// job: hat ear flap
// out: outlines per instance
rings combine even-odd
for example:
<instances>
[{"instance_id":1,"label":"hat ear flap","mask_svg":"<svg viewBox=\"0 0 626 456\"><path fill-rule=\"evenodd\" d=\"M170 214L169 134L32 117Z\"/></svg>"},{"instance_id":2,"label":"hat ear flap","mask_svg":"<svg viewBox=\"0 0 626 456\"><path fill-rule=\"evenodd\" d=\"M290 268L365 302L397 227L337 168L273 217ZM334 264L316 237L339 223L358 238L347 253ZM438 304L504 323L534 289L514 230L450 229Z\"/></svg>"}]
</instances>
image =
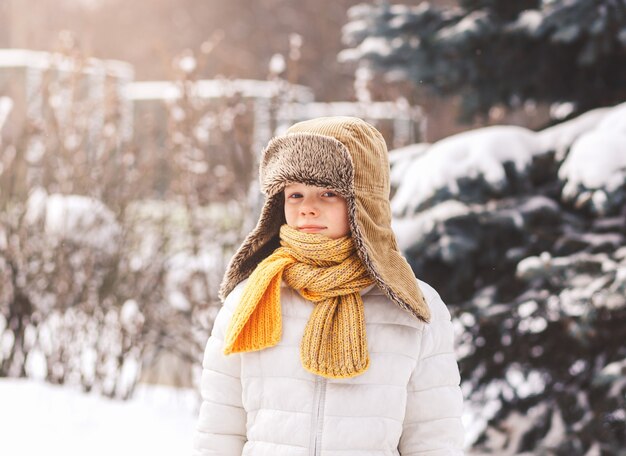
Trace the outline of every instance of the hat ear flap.
<instances>
[{"instance_id":1,"label":"hat ear flap","mask_svg":"<svg viewBox=\"0 0 626 456\"><path fill-rule=\"evenodd\" d=\"M219 296L223 301L237 284L249 277L259 263L280 246L279 232L281 226L285 223L284 208L284 194L280 192L267 198L256 226L248 235L238 250L232 258L228 266L220 287Z\"/></svg>"}]
</instances>

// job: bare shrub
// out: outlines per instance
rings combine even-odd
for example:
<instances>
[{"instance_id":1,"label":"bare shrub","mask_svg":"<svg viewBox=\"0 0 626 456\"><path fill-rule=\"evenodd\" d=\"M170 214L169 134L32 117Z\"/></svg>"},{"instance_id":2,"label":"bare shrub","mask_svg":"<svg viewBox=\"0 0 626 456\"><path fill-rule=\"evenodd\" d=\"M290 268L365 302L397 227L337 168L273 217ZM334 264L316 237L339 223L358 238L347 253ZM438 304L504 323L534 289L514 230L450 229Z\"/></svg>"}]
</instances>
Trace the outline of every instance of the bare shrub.
<instances>
[{"instance_id":1,"label":"bare shrub","mask_svg":"<svg viewBox=\"0 0 626 456\"><path fill-rule=\"evenodd\" d=\"M182 96L166 104L167 120L164 140L131 141L125 132L124 102L117 79L106 76L95 97L87 79L92 63L74 50L55 57L38 87L42 109L27 119L17 140L0 143L0 376L35 376L54 383L77 384L111 397L128 398L143 369L166 351L197 365L218 306L217 287L226 260L240 240L242 221L251 210L248 195L256 161L250 140L251 104L235 92L211 101L196 97L194 71L179 71L176 77Z\"/></svg>"}]
</instances>

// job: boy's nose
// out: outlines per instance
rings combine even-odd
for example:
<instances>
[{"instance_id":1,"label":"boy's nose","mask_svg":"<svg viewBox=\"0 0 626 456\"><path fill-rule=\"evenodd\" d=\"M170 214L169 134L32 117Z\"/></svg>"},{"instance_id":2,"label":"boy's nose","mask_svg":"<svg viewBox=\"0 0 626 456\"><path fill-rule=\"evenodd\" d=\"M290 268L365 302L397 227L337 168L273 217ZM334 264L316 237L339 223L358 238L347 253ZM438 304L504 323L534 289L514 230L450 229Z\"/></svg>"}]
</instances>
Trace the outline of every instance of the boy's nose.
<instances>
[{"instance_id":1,"label":"boy's nose","mask_svg":"<svg viewBox=\"0 0 626 456\"><path fill-rule=\"evenodd\" d=\"M316 207L310 204L306 204L301 206L300 211L301 215L306 216L314 216L318 215L318 211Z\"/></svg>"},{"instance_id":2,"label":"boy's nose","mask_svg":"<svg viewBox=\"0 0 626 456\"><path fill-rule=\"evenodd\" d=\"M317 215L317 211L313 208L308 208L304 209L304 207L301 211L301 215L310 215L314 216Z\"/></svg>"}]
</instances>

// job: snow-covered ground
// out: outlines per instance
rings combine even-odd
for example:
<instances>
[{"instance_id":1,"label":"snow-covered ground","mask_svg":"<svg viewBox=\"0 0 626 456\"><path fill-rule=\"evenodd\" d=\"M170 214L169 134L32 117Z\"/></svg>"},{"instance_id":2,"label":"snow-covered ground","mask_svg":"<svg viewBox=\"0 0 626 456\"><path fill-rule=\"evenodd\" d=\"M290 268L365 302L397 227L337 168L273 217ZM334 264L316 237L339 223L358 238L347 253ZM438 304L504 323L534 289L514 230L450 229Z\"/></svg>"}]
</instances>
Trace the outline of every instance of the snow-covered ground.
<instances>
[{"instance_id":1,"label":"snow-covered ground","mask_svg":"<svg viewBox=\"0 0 626 456\"><path fill-rule=\"evenodd\" d=\"M193 433L197 414L197 399L194 391L162 387L140 386L133 399L126 402L111 400L92 394L85 394L69 388L50 385L30 380L0 379L0 453L4 456L33 456L37 455L58 456L116 456L137 455L166 456L191 454Z\"/></svg>"},{"instance_id":2,"label":"snow-covered ground","mask_svg":"<svg viewBox=\"0 0 626 456\"><path fill-rule=\"evenodd\" d=\"M4 456L34 456L38 455L55 456L134 456L138 455L165 456L191 455L192 451L192 441L198 411L199 399L194 391L163 387L140 385L133 399L125 402L100 397L95 394L86 394L68 387L56 386L33 380L2 378L0 382L0 454ZM468 408L463 418L468 436L466 444L473 441L481 425L479 411Z\"/></svg>"}]
</instances>

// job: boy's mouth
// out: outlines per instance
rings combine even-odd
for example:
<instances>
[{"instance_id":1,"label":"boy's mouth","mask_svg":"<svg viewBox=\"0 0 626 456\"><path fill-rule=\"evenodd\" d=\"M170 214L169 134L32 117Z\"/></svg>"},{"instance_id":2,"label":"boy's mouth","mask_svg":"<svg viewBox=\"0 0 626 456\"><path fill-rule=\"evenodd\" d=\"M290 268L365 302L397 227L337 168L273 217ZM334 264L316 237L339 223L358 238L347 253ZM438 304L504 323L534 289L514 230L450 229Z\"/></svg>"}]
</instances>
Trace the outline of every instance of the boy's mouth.
<instances>
[{"instance_id":1,"label":"boy's mouth","mask_svg":"<svg viewBox=\"0 0 626 456\"><path fill-rule=\"evenodd\" d=\"M315 233L323 230L327 228L326 227L317 225L304 225L298 227L298 230L304 232L311 233Z\"/></svg>"}]
</instances>

